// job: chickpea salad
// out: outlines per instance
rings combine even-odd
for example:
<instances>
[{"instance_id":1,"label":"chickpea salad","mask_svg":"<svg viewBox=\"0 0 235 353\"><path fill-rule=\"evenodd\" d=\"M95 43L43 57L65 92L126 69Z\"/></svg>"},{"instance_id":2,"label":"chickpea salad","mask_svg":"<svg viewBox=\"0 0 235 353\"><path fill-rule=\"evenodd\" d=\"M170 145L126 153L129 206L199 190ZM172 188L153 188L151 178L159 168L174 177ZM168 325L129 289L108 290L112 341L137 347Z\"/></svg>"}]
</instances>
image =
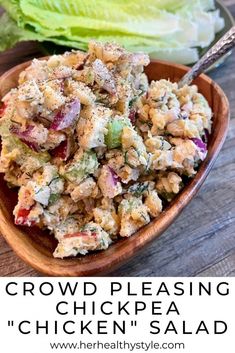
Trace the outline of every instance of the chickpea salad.
<instances>
[{"instance_id":1,"label":"chickpea salad","mask_svg":"<svg viewBox=\"0 0 235 353\"><path fill-rule=\"evenodd\" d=\"M9 186L18 188L18 202L13 212L16 225L29 227L36 226L50 231L59 242L53 254L59 259L80 254L84 255L91 251L107 249L111 243L122 237L129 237L160 214L165 206L179 193L188 179L194 177L201 162L205 159L207 152L207 138L211 130L212 112L207 102L195 85L179 88L177 84L163 79L149 83L143 68L149 64L149 56L141 53L130 53L113 43L102 44L91 40L88 53L73 51L51 56L48 60L33 60L30 66L20 74L17 88L12 89L2 100L0 108L0 132L2 143L0 162L0 170Z\"/></svg>"}]
</instances>

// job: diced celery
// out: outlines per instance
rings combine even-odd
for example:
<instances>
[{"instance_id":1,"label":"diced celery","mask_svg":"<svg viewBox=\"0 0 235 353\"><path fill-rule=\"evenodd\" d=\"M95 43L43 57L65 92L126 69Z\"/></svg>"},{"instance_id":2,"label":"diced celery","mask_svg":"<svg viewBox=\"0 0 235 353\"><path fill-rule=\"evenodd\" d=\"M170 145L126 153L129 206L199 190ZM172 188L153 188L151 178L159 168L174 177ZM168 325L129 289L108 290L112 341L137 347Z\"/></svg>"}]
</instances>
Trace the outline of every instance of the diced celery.
<instances>
[{"instance_id":1,"label":"diced celery","mask_svg":"<svg viewBox=\"0 0 235 353\"><path fill-rule=\"evenodd\" d=\"M55 194L51 194L49 200L49 205L53 204L59 199L61 195L58 193L53 193Z\"/></svg>"},{"instance_id":2,"label":"diced celery","mask_svg":"<svg viewBox=\"0 0 235 353\"><path fill-rule=\"evenodd\" d=\"M121 139L123 128L126 126L131 126L131 125L130 121L124 118L114 118L113 120L108 123L107 128L108 131L106 135L105 136L105 143L109 149L117 148L121 146Z\"/></svg>"},{"instance_id":3,"label":"diced celery","mask_svg":"<svg viewBox=\"0 0 235 353\"><path fill-rule=\"evenodd\" d=\"M96 153L92 151L85 151L80 157L79 159L72 162L71 164L66 166L64 172L61 173L64 177L64 178L70 181L75 183L79 183L89 175L95 172L99 165L97 158Z\"/></svg>"}]
</instances>

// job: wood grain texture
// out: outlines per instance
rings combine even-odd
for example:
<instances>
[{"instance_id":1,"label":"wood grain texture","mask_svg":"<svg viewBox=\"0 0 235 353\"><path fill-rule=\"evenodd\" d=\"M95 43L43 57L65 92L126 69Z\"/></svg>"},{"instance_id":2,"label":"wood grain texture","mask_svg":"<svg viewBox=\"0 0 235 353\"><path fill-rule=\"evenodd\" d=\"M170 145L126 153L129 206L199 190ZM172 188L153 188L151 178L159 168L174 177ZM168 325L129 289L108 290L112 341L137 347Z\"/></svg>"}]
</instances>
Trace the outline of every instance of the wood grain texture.
<instances>
[{"instance_id":1,"label":"wood grain texture","mask_svg":"<svg viewBox=\"0 0 235 353\"><path fill-rule=\"evenodd\" d=\"M227 140L211 173L198 195L176 221L160 238L156 240L136 258L111 274L113 276L214 276L231 276L235 274L235 149L235 92L234 88L235 70L235 57L234 53L220 69L211 73L211 77L217 81L225 91L230 101L232 119ZM26 265L13 253L1 236L0 239L0 276L35 276L40 275ZM24 43L9 51L0 55L0 74L16 64L25 61L32 57L41 55L38 45L34 43ZM235 15L235 1L228 1L231 10Z\"/></svg>"}]
</instances>

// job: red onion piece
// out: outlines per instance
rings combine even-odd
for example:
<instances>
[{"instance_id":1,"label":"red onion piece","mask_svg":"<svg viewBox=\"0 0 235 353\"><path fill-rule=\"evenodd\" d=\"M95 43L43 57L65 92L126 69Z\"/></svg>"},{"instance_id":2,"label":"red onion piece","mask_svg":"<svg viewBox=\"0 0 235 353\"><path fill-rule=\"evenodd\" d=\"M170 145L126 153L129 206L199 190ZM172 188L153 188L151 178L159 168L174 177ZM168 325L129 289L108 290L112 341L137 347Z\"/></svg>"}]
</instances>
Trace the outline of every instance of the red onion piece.
<instances>
[{"instance_id":1,"label":"red onion piece","mask_svg":"<svg viewBox=\"0 0 235 353\"><path fill-rule=\"evenodd\" d=\"M20 127L20 125L14 124L12 125L11 125L10 129L11 133L15 134L19 137L26 138L28 138L28 141L32 142L31 133L34 128L34 126L32 125L27 125L25 130L22 131Z\"/></svg>"},{"instance_id":2,"label":"red onion piece","mask_svg":"<svg viewBox=\"0 0 235 353\"><path fill-rule=\"evenodd\" d=\"M106 66L103 63L100 59L96 59L93 63L92 66L95 76L95 80L99 86L111 94L115 94L116 92L116 87L115 82L113 76Z\"/></svg>"},{"instance_id":3,"label":"red onion piece","mask_svg":"<svg viewBox=\"0 0 235 353\"><path fill-rule=\"evenodd\" d=\"M50 152L53 157L56 157L61 159L65 161L66 160L69 158L70 153L71 149L71 145L68 139L67 139L63 141L60 144L52 150Z\"/></svg>"},{"instance_id":4,"label":"red onion piece","mask_svg":"<svg viewBox=\"0 0 235 353\"><path fill-rule=\"evenodd\" d=\"M136 120L136 111L133 109L131 109L128 117L130 120L133 126L134 124L135 126Z\"/></svg>"},{"instance_id":5,"label":"red onion piece","mask_svg":"<svg viewBox=\"0 0 235 353\"><path fill-rule=\"evenodd\" d=\"M104 165L102 168L101 173L98 179L98 184L104 196L105 197L109 198L113 198L119 194L121 190L120 191L119 184L119 177L111 167L107 165Z\"/></svg>"},{"instance_id":6,"label":"red onion piece","mask_svg":"<svg viewBox=\"0 0 235 353\"><path fill-rule=\"evenodd\" d=\"M39 152L40 150L40 149L38 145L38 144L26 141L26 140L21 139L21 141L25 143L29 148L36 152Z\"/></svg>"},{"instance_id":7,"label":"red onion piece","mask_svg":"<svg viewBox=\"0 0 235 353\"><path fill-rule=\"evenodd\" d=\"M200 150L201 152L205 153L207 150L207 145L199 138L191 138L191 139L194 143Z\"/></svg>"},{"instance_id":8,"label":"red onion piece","mask_svg":"<svg viewBox=\"0 0 235 353\"><path fill-rule=\"evenodd\" d=\"M18 125L14 124L12 126L11 124L10 131L11 133L16 135L20 140L33 150L37 152L40 150L39 146L35 138L32 133L32 132L35 127L32 125L28 125L25 130L22 131Z\"/></svg>"},{"instance_id":9,"label":"red onion piece","mask_svg":"<svg viewBox=\"0 0 235 353\"><path fill-rule=\"evenodd\" d=\"M7 107L6 103L3 102L0 107L0 117L2 117L3 116L5 111Z\"/></svg>"},{"instance_id":10,"label":"red onion piece","mask_svg":"<svg viewBox=\"0 0 235 353\"><path fill-rule=\"evenodd\" d=\"M75 99L70 102L66 104L65 105L55 116L53 121L51 124L50 129L57 131L67 128L74 124L78 117L80 113L80 109L81 107L79 99Z\"/></svg>"},{"instance_id":11,"label":"red onion piece","mask_svg":"<svg viewBox=\"0 0 235 353\"><path fill-rule=\"evenodd\" d=\"M108 166L108 169L110 173L110 177L112 177L108 180L111 180L112 183L115 187L117 184L120 180L120 179L113 169L112 168Z\"/></svg>"}]
</instances>

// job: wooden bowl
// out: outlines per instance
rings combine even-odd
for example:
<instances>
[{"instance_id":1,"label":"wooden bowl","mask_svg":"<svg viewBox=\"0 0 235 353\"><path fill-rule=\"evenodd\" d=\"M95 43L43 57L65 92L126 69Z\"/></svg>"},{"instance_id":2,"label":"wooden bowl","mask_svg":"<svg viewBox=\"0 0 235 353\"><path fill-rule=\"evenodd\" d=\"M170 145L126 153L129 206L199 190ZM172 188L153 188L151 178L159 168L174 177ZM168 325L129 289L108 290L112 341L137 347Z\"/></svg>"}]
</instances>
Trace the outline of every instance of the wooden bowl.
<instances>
[{"instance_id":1,"label":"wooden bowl","mask_svg":"<svg viewBox=\"0 0 235 353\"><path fill-rule=\"evenodd\" d=\"M108 250L89 254L86 256L81 256L76 258L58 259L53 258L52 254L56 244L55 238L47 232L34 228L21 227L14 225L12 212L16 202L17 196L17 192L9 189L3 179L2 174L0 180L0 230L6 240L18 255L27 263L37 270L45 274L52 276L83 276L100 275L105 274L116 268L137 255L140 250L164 232L167 228L176 218L197 192L211 169L225 140L229 122L229 103L224 93L220 87L207 76L202 75L194 81L198 86L200 91L207 99L214 113L213 120L213 127L208 146L208 154L206 159L201 165L197 174L181 192L162 213L159 217L154 220L149 224L141 229L134 235L129 238L122 239L110 246ZM184 66L161 61L152 61L146 70L149 80L158 80L162 78L178 81L188 69ZM31 63L27 62L17 66L5 73L0 79L0 97L6 94L11 88L16 87L19 73Z\"/></svg>"}]
</instances>

